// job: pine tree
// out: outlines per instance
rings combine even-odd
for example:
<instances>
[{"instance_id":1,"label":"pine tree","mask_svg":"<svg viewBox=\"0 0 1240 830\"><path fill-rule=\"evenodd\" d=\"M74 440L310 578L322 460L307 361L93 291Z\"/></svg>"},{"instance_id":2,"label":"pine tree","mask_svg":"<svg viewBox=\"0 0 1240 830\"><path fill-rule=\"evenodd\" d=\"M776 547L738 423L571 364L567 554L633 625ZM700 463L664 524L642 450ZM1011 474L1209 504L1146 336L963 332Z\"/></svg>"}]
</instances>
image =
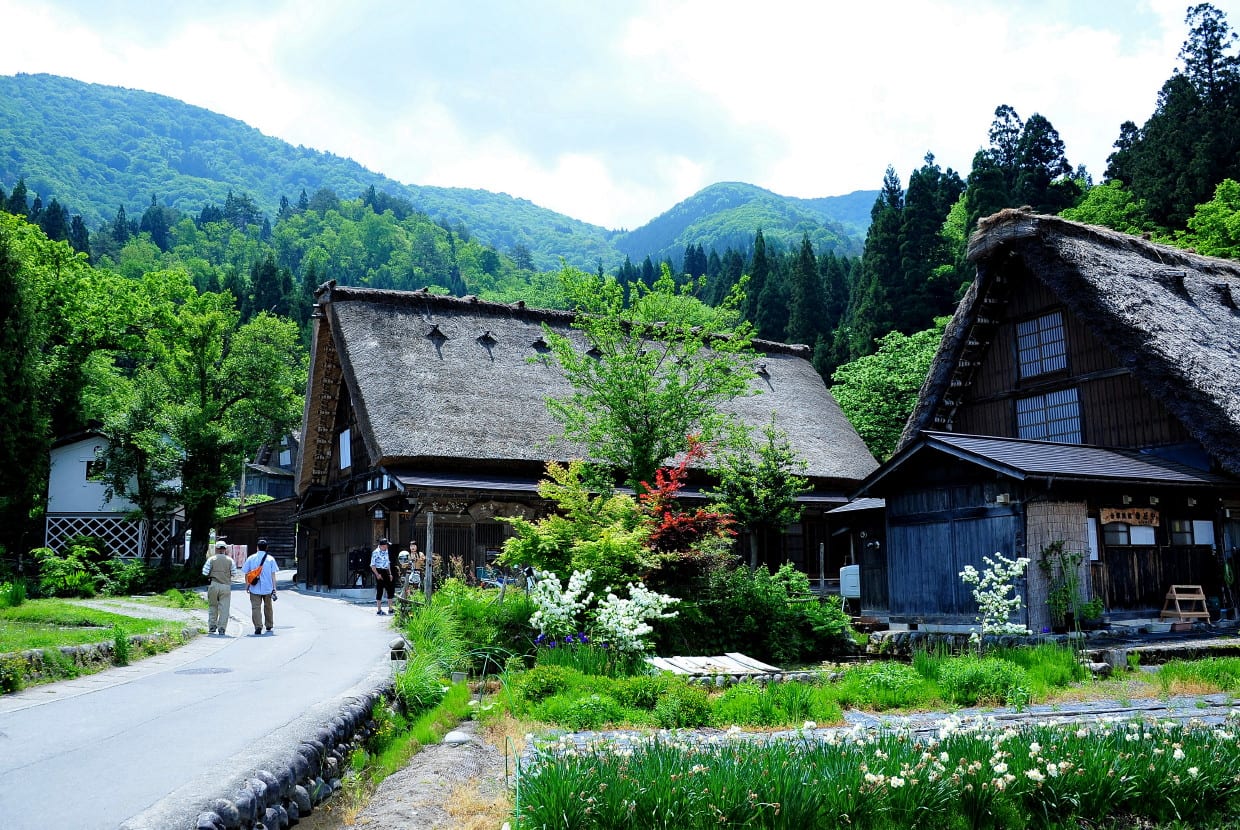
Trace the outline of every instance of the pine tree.
<instances>
[{"instance_id":1,"label":"pine tree","mask_svg":"<svg viewBox=\"0 0 1240 830\"><path fill-rule=\"evenodd\" d=\"M25 218L29 215L28 191L23 177L18 180L3 207L6 212Z\"/></svg>"},{"instance_id":2,"label":"pine tree","mask_svg":"<svg viewBox=\"0 0 1240 830\"><path fill-rule=\"evenodd\" d=\"M39 217L38 224L48 238L57 241L67 241L69 237L69 225L68 218L64 210L54 197L47 207Z\"/></svg>"},{"instance_id":3,"label":"pine tree","mask_svg":"<svg viewBox=\"0 0 1240 830\"><path fill-rule=\"evenodd\" d=\"M790 288L789 317L785 334L786 342L813 346L821 337L822 299L818 265L808 233L805 233L796 259L793 264Z\"/></svg>"},{"instance_id":4,"label":"pine tree","mask_svg":"<svg viewBox=\"0 0 1240 830\"><path fill-rule=\"evenodd\" d=\"M770 269L770 264L767 257L766 242L760 227L755 234L752 258L750 262L747 304L745 310L746 319L756 324L758 319L760 298L765 286Z\"/></svg>"},{"instance_id":5,"label":"pine tree","mask_svg":"<svg viewBox=\"0 0 1240 830\"><path fill-rule=\"evenodd\" d=\"M81 215L74 215L71 222L69 234L69 242L75 251L86 254L91 258L90 240L89 233L85 225Z\"/></svg>"},{"instance_id":6,"label":"pine tree","mask_svg":"<svg viewBox=\"0 0 1240 830\"><path fill-rule=\"evenodd\" d=\"M122 247L127 243L131 236L131 229L123 204L119 206L112 225L112 235L117 247Z\"/></svg>"}]
</instances>

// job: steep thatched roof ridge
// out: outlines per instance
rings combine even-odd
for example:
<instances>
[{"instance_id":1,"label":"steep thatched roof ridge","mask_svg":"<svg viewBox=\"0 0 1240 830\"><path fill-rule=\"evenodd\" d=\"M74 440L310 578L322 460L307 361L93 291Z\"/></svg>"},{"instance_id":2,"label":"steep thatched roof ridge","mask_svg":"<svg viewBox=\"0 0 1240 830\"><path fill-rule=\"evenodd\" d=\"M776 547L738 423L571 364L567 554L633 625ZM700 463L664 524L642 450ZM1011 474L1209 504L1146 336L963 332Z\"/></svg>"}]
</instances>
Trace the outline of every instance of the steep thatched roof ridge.
<instances>
[{"instance_id":1,"label":"steep thatched roof ridge","mask_svg":"<svg viewBox=\"0 0 1240 830\"><path fill-rule=\"evenodd\" d=\"M1240 475L1240 291L1240 263L1198 255L1102 228L1017 210L1005 210L983 221L969 243L968 257L978 266L978 276L952 318L900 443L906 446L920 430L931 429L934 413L943 401L971 329L998 271L1013 273L1007 265L1014 258L1039 279L1112 350L1119 360L1184 426L1227 471Z\"/></svg>"},{"instance_id":2,"label":"steep thatched roof ridge","mask_svg":"<svg viewBox=\"0 0 1240 830\"><path fill-rule=\"evenodd\" d=\"M545 351L542 324L583 344L580 334L571 328L572 314L419 293L324 287L319 298L354 405L370 459L383 464L467 465L476 462L540 462L547 459L566 460L583 455L582 448L551 440L561 429L546 410L545 398L569 396L571 389L556 366L530 359ZM878 466L800 349L758 342L760 370L753 387L762 393L738 399L726 407L751 425L760 426L774 416L816 478L858 481Z\"/></svg>"},{"instance_id":3,"label":"steep thatched roof ridge","mask_svg":"<svg viewBox=\"0 0 1240 830\"><path fill-rule=\"evenodd\" d=\"M433 293L425 289L414 291L404 291L338 286L333 280L320 286L316 291L316 300L333 302L366 301L413 306L425 309L438 308L447 311L457 310L477 314L493 314L555 325L559 322L571 326L576 314L570 311L529 307L522 302L507 304L480 299L472 294L462 297ZM753 339L755 350L767 353L786 353L808 358L813 354L811 347L804 344L790 344L773 341Z\"/></svg>"}]
</instances>

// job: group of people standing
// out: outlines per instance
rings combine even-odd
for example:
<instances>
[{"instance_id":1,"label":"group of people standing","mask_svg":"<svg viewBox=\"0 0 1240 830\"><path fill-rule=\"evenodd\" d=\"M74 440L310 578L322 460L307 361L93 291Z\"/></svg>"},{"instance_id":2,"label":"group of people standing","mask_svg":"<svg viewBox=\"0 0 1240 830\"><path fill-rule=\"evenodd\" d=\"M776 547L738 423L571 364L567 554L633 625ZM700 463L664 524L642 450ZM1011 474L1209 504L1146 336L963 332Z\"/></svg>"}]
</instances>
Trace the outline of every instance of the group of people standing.
<instances>
[{"instance_id":1,"label":"group of people standing","mask_svg":"<svg viewBox=\"0 0 1240 830\"><path fill-rule=\"evenodd\" d=\"M388 615L392 614L392 601L401 572L407 570L410 585L420 587L422 583L422 574L426 563L425 554L419 552L416 541L410 541L408 554L403 552L394 559L389 551L390 543L386 537L380 539L371 554L370 568L375 577L376 599L376 615L384 616L383 601L386 594Z\"/></svg>"},{"instance_id":2,"label":"group of people standing","mask_svg":"<svg viewBox=\"0 0 1240 830\"><path fill-rule=\"evenodd\" d=\"M255 574L253 581L246 579L246 589L250 597L251 615L255 635L274 633L274 603L278 598L276 587L277 561L268 553L266 540L260 540L257 544L257 550L245 560L242 570L243 574ZM208 557L202 569L202 574L209 578L208 595L208 634L226 635L226 628L229 617L232 583L239 569L227 549L227 544L222 540L216 542L214 555Z\"/></svg>"}]
</instances>

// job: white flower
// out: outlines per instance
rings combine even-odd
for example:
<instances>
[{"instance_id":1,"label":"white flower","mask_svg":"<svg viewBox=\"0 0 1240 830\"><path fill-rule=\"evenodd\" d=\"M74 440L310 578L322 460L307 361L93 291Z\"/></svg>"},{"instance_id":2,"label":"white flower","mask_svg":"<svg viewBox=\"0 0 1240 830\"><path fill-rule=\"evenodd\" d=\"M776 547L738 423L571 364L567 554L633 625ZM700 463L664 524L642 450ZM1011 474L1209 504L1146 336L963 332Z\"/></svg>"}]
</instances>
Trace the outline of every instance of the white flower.
<instances>
[{"instance_id":1,"label":"white flower","mask_svg":"<svg viewBox=\"0 0 1240 830\"><path fill-rule=\"evenodd\" d=\"M1195 778L1199 776L1199 768L1195 766L1194 767L1190 767L1187 771L1190 776Z\"/></svg>"},{"instance_id":2,"label":"white flower","mask_svg":"<svg viewBox=\"0 0 1240 830\"><path fill-rule=\"evenodd\" d=\"M898 776L893 776L890 780L890 785L894 788L898 788L903 787L905 783L904 779Z\"/></svg>"},{"instance_id":3,"label":"white flower","mask_svg":"<svg viewBox=\"0 0 1240 830\"><path fill-rule=\"evenodd\" d=\"M1046 779L1038 769L1030 769L1025 772L1026 777L1035 782L1040 783Z\"/></svg>"},{"instance_id":4,"label":"white flower","mask_svg":"<svg viewBox=\"0 0 1240 830\"><path fill-rule=\"evenodd\" d=\"M1185 755L1181 748L1177 746L1174 751L1172 756L1175 761L1180 761L1184 759Z\"/></svg>"}]
</instances>

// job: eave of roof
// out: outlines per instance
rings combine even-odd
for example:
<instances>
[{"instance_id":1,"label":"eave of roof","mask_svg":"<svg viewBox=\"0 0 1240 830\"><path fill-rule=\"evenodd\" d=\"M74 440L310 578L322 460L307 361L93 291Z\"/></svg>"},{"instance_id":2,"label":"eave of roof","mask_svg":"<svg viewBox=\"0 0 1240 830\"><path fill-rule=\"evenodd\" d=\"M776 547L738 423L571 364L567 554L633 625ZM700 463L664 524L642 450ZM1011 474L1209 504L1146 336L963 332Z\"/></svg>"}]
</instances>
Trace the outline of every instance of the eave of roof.
<instances>
[{"instance_id":1,"label":"eave of roof","mask_svg":"<svg viewBox=\"0 0 1240 830\"><path fill-rule=\"evenodd\" d=\"M1029 479L1082 482L1144 482L1175 486L1240 487L1239 479L1196 469L1165 458L1132 450L939 432L923 432L916 441L908 445L863 482L857 493L868 494L877 490L879 485L916 456L927 451L942 453L1018 481Z\"/></svg>"}]
</instances>

